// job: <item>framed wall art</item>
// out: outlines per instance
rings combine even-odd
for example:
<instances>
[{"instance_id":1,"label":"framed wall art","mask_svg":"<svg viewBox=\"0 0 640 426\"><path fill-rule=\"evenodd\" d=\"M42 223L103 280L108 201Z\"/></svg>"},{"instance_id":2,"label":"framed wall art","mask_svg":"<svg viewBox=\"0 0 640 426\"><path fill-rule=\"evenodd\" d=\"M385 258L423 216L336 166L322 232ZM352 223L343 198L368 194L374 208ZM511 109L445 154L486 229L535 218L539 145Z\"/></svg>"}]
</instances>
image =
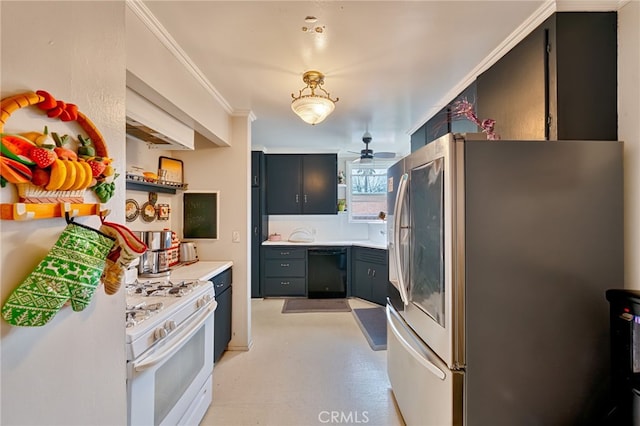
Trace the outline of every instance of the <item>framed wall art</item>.
<instances>
[{"instance_id":1,"label":"framed wall art","mask_svg":"<svg viewBox=\"0 0 640 426\"><path fill-rule=\"evenodd\" d=\"M170 157L160 156L159 158L158 171L163 170L167 171L163 175L164 180L169 182L181 184L184 183L183 168L183 164L182 160L175 159ZM160 175L160 172L157 174Z\"/></svg>"}]
</instances>

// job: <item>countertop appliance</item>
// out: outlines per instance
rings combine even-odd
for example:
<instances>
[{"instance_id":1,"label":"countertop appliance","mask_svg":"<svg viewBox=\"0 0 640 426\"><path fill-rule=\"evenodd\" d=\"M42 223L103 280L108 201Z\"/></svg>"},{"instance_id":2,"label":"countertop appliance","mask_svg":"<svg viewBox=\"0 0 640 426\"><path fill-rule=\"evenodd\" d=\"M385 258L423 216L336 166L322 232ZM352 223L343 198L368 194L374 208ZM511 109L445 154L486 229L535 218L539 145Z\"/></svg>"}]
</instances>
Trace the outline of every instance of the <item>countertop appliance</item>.
<instances>
[{"instance_id":1,"label":"countertop appliance","mask_svg":"<svg viewBox=\"0 0 640 426\"><path fill-rule=\"evenodd\" d=\"M138 267L138 272L141 277L164 277L168 276L170 271L169 250L172 246L172 231L168 230L162 230L160 231L136 231L140 238L148 247L147 251L140 256L140 261Z\"/></svg>"},{"instance_id":2,"label":"countertop appliance","mask_svg":"<svg viewBox=\"0 0 640 426\"><path fill-rule=\"evenodd\" d=\"M172 282L166 279L153 279L126 284L126 334L128 425L158 425L199 424L212 400L213 345L214 335L214 312L217 306L211 282L194 280Z\"/></svg>"},{"instance_id":3,"label":"countertop appliance","mask_svg":"<svg viewBox=\"0 0 640 426\"><path fill-rule=\"evenodd\" d=\"M607 424L614 425L640 425L640 291L625 289L611 289L606 292L606 297L610 305L611 370L612 392L612 407Z\"/></svg>"},{"instance_id":4,"label":"countertop appliance","mask_svg":"<svg viewBox=\"0 0 640 426\"><path fill-rule=\"evenodd\" d=\"M503 141L471 140L470 136L446 134L396 163L388 172L388 225L390 280L402 295L400 303L388 303L388 374L395 398L406 423L448 425L601 424L606 410L609 364L608 309L604 294L612 283L623 283L623 203L622 142L610 141Z\"/></svg>"},{"instance_id":5,"label":"countertop appliance","mask_svg":"<svg viewBox=\"0 0 640 426\"><path fill-rule=\"evenodd\" d=\"M194 262L198 260L197 250L194 242L180 242L180 254L179 258L181 263L187 263Z\"/></svg>"}]
</instances>

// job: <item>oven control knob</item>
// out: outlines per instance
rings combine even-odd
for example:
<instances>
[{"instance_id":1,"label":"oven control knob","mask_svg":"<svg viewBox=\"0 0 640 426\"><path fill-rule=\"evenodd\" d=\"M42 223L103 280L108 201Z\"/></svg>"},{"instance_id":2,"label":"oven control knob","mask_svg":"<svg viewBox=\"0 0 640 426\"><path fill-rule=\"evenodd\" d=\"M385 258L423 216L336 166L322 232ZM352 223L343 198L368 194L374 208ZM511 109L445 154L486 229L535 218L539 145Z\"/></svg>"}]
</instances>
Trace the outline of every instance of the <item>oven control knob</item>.
<instances>
[{"instance_id":1,"label":"oven control knob","mask_svg":"<svg viewBox=\"0 0 640 426\"><path fill-rule=\"evenodd\" d=\"M202 308L208 304L211 300L211 296L210 295L206 295L201 298L199 298L196 302L196 307L198 308Z\"/></svg>"},{"instance_id":2,"label":"oven control knob","mask_svg":"<svg viewBox=\"0 0 640 426\"><path fill-rule=\"evenodd\" d=\"M163 327L159 327L161 328L156 329L154 333L155 338L158 340L165 338L168 334L167 330Z\"/></svg>"},{"instance_id":3,"label":"oven control knob","mask_svg":"<svg viewBox=\"0 0 640 426\"><path fill-rule=\"evenodd\" d=\"M177 326L175 321L171 320L170 320L165 323L165 329L169 331L171 331L175 330Z\"/></svg>"}]
</instances>

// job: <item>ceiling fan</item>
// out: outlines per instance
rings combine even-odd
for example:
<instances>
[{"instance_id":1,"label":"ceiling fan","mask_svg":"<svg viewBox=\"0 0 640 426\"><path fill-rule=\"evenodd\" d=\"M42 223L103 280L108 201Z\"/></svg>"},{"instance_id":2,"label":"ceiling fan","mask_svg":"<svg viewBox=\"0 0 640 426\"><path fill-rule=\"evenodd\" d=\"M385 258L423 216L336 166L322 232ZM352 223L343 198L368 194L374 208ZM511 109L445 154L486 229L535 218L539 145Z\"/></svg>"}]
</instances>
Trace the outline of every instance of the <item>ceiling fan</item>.
<instances>
[{"instance_id":1,"label":"ceiling fan","mask_svg":"<svg viewBox=\"0 0 640 426\"><path fill-rule=\"evenodd\" d=\"M369 144L372 140L372 135L366 130L362 137L362 141L365 143L365 148L359 152L360 158L354 161L362 163L371 162L375 159L392 159L396 157L396 153L392 152L378 152L374 153L373 149L369 149ZM349 151L352 152L357 154L357 152Z\"/></svg>"}]
</instances>

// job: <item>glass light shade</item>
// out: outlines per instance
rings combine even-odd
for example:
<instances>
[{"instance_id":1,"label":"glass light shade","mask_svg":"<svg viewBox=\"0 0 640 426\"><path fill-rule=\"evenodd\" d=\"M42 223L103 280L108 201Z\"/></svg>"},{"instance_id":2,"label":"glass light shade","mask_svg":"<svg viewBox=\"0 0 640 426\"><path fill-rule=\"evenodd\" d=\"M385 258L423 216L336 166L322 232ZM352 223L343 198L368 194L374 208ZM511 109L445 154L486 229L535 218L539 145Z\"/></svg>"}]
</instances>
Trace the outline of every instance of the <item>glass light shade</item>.
<instances>
[{"instance_id":1,"label":"glass light shade","mask_svg":"<svg viewBox=\"0 0 640 426\"><path fill-rule=\"evenodd\" d=\"M332 113L335 108L335 105L333 101L325 97L310 95L303 96L292 101L291 106L292 110L303 120L309 124L314 125L323 121L326 117Z\"/></svg>"}]
</instances>

